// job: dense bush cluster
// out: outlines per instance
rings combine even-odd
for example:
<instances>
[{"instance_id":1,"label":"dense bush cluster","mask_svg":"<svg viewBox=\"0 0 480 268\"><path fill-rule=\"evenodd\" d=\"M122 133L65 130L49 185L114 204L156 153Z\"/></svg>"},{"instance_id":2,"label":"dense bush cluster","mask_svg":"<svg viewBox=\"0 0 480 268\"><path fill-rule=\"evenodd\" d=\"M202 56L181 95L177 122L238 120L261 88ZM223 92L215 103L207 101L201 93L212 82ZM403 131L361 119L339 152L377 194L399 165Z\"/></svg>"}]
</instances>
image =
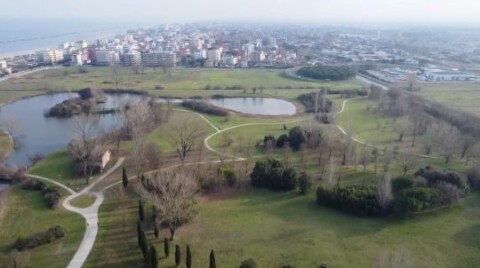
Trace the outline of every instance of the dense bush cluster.
<instances>
[{"instance_id":1,"label":"dense bush cluster","mask_svg":"<svg viewBox=\"0 0 480 268\"><path fill-rule=\"evenodd\" d=\"M380 204L377 199L375 187L369 187L353 186L342 188L335 187L330 189L322 186L317 188L316 196L316 200L319 205L321 205L337 209L350 214L365 216L379 216L382 210Z\"/></svg>"},{"instance_id":2,"label":"dense bush cluster","mask_svg":"<svg viewBox=\"0 0 480 268\"><path fill-rule=\"evenodd\" d=\"M318 112L327 113L333 112L332 111L333 105L332 101L328 99L324 100L323 98L324 98L323 94L318 94L314 92L311 93L303 94L302 94L297 97L298 100L305 106L306 112L311 113L315 112L316 104L318 105Z\"/></svg>"},{"instance_id":3,"label":"dense bush cluster","mask_svg":"<svg viewBox=\"0 0 480 268\"><path fill-rule=\"evenodd\" d=\"M182 106L193 110L199 112L213 115L224 116L228 115L228 111L225 109L215 106L204 101L187 100L182 102Z\"/></svg>"},{"instance_id":4,"label":"dense bush cluster","mask_svg":"<svg viewBox=\"0 0 480 268\"><path fill-rule=\"evenodd\" d=\"M466 173L467 177L470 187L477 190L480 190L480 167L473 167Z\"/></svg>"},{"instance_id":5,"label":"dense bush cluster","mask_svg":"<svg viewBox=\"0 0 480 268\"><path fill-rule=\"evenodd\" d=\"M322 186L318 187L316 196L318 204L337 209L351 214L363 216L381 216L392 213L399 215L405 215L436 208L444 206L449 206L454 203L467 192L468 186L466 180L457 174L450 172L439 172L428 167L418 170L415 174L415 179L406 177L401 177L394 179L391 183L391 201L385 206L381 206L379 188L373 187L350 186L345 188L334 187L328 188Z\"/></svg>"},{"instance_id":6,"label":"dense bush cluster","mask_svg":"<svg viewBox=\"0 0 480 268\"><path fill-rule=\"evenodd\" d=\"M48 244L65 236L65 230L61 226L57 225L57 226L50 228L46 231L38 233L36 233L24 238L22 237L18 238L14 243L13 247L20 251L31 249L35 248L39 246Z\"/></svg>"},{"instance_id":7,"label":"dense bush cluster","mask_svg":"<svg viewBox=\"0 0 480 268\"><path fill-rule=\"evenodd\" d=\"M33 179L27 179L22 185L22 189L28 190L39 191L40 191L43 197L46 204L49 208L54 209L58 206L59 201L61 197L58 187L49 187L43 182Z\"/></svg>"},{"instance_id":8,"label":"dense bush cluster","mask_svg":"<svg viewBox=\"0 0 480 268\"><path fill-rule=\"evenodd\" d=\"M295 189L297 185L297 176L295 170L291 168L287 168L283 167L282 163L277 160L273 159L269 159L265 161L257 161L251 174L251 182L252 186L262 188L267 188L272 190L281 191L289 191Z\"/></svg>"},{"instance_id":9,"label":"dense bush cluster","mask_svg":"<svg viewBox=\"0 0 480 268\"><path fill-rule=\"evenodd\" d=\"M356 68L354 66L342 65L316 65L318 66L307 67L303 67L298 70L297 74L301 76L315 79L339 81L348 79L352 78L356 76L357 72Z\"/></svg>"}]
</instances>

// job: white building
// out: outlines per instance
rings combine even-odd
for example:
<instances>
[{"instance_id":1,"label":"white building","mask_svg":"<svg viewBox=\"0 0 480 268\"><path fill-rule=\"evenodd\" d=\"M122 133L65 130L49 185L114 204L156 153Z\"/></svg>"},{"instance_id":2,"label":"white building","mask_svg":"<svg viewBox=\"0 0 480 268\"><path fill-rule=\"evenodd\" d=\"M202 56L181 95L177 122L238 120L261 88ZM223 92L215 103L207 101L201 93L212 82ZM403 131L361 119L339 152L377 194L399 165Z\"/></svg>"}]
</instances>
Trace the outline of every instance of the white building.
<instances>
[{"instance_id":1,"label":"white building","mask_svg":"<svg viewBox=\"0 0 480 268\"><path fill-rule=\"evenodd\" d=\"M131 51L125 54L124 55L124 66L138 66L142 61L141 53L137 51Z\"/></svg>"},{"instance_id":2,"label":"white building","mask_svg":"<svg viewBox=\"0 0 480 268\"><path fill-rule=\"evenodd\" d=\"M150 52L148 53L142 53L141 57L143 65L150 67L175 67L176 63L176 54L173 52Z\"/></svg>"},{"instance_id":3,"label":"white building","mask_svg":"<svg viewBox=\"0 0 480 268\"><path fill-rule=\"evenodd\" d=\"M111 50L97 50L95 53L95 58L96 58L95 62L93 62L94 65L107 66L111 64L114 64L119 62L119 53Z\"/></svg>"},{"instance_id":4,"label":"white building","mask_svg":"<svg viewBox=\"0 0 480 268\"><path fill-rule=\"evenodd\" d=\"M199 60L206 59L207 57L207 51L204 49L200 49L202 50L196 51L193 53L193 59L195 60Z\"/></svg>"},{"instance_id":5,"label":"white building","mask_svg":"<svg viewBox=\"0 0 480 268\"><path fill-rule=\"evenodd\" d=\"M213 65L217 65L218 63L222 61L222 48L219 48L213 47L209 49L208 48L207 55L207 59L213 63Z\"/></svg>"},{"instance_id":6,"label":"white building","mask_svg":"<svg viewBox=\"0 0 480 268\"><path fill-rule=\"evenodd\" d=\"M7 68L7 64L6 60L0 60L0 69L6 69Z\"/></svg>"},{"instance_id":7,"label":"white building","mask_svg":"<svg viewBox=\"0 0 480 268\"><path fill-rule=\"evenodd\" d=\"M51 49L47 49L45 50L39 51L35 54L37 54L37 58L40 63L49 64L55 64L59 62L64 60L64 56L62 51L56 49L50 50Z\"/></svg>"},{"instance_id":8,"label":"white building","mask_svg":"<svg viewBox=\"0 0 480 268\"><path fill-rule=\"evenodd\" d=\"M425 76L426 80L431 81L469 81L474 80L478 78L476 75L459 71L454 70L432 69L425 68L423 71Z\"/></svg>"}]
</instances>

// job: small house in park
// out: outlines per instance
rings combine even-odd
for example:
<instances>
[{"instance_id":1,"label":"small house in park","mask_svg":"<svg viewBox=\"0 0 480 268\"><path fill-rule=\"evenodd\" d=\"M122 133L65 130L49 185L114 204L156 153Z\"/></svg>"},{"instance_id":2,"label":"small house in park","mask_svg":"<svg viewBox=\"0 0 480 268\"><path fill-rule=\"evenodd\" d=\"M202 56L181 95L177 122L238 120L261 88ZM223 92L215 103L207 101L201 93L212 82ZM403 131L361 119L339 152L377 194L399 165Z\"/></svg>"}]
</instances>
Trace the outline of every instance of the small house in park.
<instances>
[{"instance_id":1,"label":"small house in park","mask_svg":"<svg viewBox=\"0 0 480 268\"><path fill-rule=\"evenodd\" d=\"M108 149L97 147L94 151L92 155L92 156L91 168L93 168L94 173L98 173L102 171L106 166L111 159L111 151Z\"/></svg>"}]
</instances>

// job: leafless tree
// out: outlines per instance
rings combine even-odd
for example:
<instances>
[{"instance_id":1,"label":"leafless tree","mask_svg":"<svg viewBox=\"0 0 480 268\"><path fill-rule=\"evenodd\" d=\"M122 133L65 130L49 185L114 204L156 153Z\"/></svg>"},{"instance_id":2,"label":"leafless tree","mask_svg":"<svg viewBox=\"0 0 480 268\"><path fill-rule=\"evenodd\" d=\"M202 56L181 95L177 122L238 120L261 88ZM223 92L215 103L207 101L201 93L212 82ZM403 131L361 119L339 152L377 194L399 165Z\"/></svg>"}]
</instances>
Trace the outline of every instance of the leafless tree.
<instances>
[{"instance_id":1,"label":"leafless tree","mask_svg":"<svg viewBox=\"0 0 480 268\"><path fill-rule=\"evenodd\" d=\"M160 147L156 144L152 142L149 143L145 145L143 149L143 157L146 161L146 163L149 169L152 170L158 169L162 164L163 160L163 153Z\"/></svg>"},{"instance_id":2,"label":"leafless tree","mask_svg":"<svg viewBox=\"0 0 480 268\"><path fill-rule=\"evenodd\" d=\"M387 172L380 176L377 183L377 194L376 196L379 203L382 209L384 210L388 207L390 203L393 198L392 196L391 185L391 178L389 173Z\"/></svg>"},{"instance_id":3,"label":"leafless tree","mask_svg":"<svg viewBox=\"0 0 480 268\"><path fill-rule=\"evenodd\" d=\"M408 132L411 127L410 123L402 120L396 120L394 127L398 134L398 142L403 142L403 139L406 133L408 133Z\"/></svg>"},{"instance_id":4,"label":"leafless tree","mask_svg":"<svg viewBox=\"0 0 480 268\"><path fill-rule=\"evenodd\" d=\"M384 148L383 157L383 172L385 173L389 171L389 168L391 163L393 159L393 150L392 146L387 146Z\"/></svg>"},{"instance_id":5,"label":"leafless tree","mask_svg":"<svg viewBox=\"0 0 480 268\"><path fill-rule=\"evenodd\" d=\"M282 149L282 159L283 165L287 168L289 167L292 150L291 149L288 142L285 142L285 143Z\"/></svg>"},{"instance_id":6,"label":"leafless tree","mask_svg":"<svg viewBox=\"0 0 480 268\"><path fill-rule=\"evenodd\" d=\"M206 130L204 126L201 121L196 118L189 116L181 120L174 122L170 130L170 135L175 144L176 148L177 154L182 163L183 167L187 157L189 153L194 147L198 140L202 138L206 134Z\"/></svg>"},{"instance_id":7,"label":"leafless tree","mask_svg":"<svg viewBox=\"0 0 480 268\"><path fill-rule=\"evenodd\" d=\"M95 138L96 132L97 127L98 129L98 119L94 116L79 116L74 118L74 125L73 129L75 137L70 141L68 148L69 148L69 152L72 156L78 163L81 167L82 173L88 185L89 179L92 173L91 162L93 159L93 154L98 144Z\"/></svg>"},{"instance_id":8,"label":"leafless tree","mask_svg":"<svg viewBox=\"0 0 480 268\"><path fill-rule=\"evenodd\" d=\"M273 140L269 139L264 142L264 150L265 158L269 159L270 157L271 159L273 151L274 147L274 143Z\"/></svg>"},{"instance_id":9,"label":"leafless tree","mask_svg":"<svg viewBox=\"0 0 480 268\"><path fill-rule=\"evenodd\" d=\"M111 63L109 67L111 77L115 85L115 88L118 89L123 77L120 66L118 64L114 63Z\"/></svg>"},{"instance_id":10,"label":"leafless tree","mask_svg":"<svg viewBox=\"0 0 480 268\"><path fill-rule=\"evenodd\" d=\"M437 133L437 141L436 139L437 144L441 149L445 158L445 163L448 163L455 152L461 145L462 141L461 140L462 138L460 133L456 127L446 123L440 123L436 129Z\"/></svg>"},{"instance_id":11,"label":"leafless tree","mask_svg":"<svg viewBox=\"0 0 480 268\"><path fill-rule=\"evenodd\" d=\"M365 187L367 173L367 169L370 162L370 156L369 152L366 147L366 145L364 145L364 146L361 157L360 158L360 164L361 164L363 168L363 172L362 187Z\"/></svg>"},{"instance_id":12,"label":"leafless tree","mask_svg":"<svg viewBox=\"0 0 480 268\"><path fill-rule=\"evenodd\" d=\"M14 117L4 117L0 118L0 128L12 137L14 143L14 147L17 148L21 147L20 138L23 132L22 128L18 122Z\"/></svg>"},{"instance_id":13,"label":"leafless tree","mask_svg":"<svg viewBox=\"0 0 480 268\"><path fill-rule=\"evenodd\" d=\"M167 172L157 172L136 187L136 191L144 201L149 202L157 208L159 217L158 225L166 225L170 232L170 241L174 238L176 230L183 224L191 220L197 211L196 205L197 205L196 195L199 189L196 181L192 178L186 177L184 172L178 173Z\"/></svg>"},{"instance_id":14,"label":"leafless tree","mask_svg":"<svg viewBox=\"0 0 480 268\"><path fill-rule=\"evenodd\" d=\"M307 145L306 143L302 143L300 146L300 162L303 168L304 173L305 172L307 167L308 154L308 150Z\"/></svg>"},{"instance_id":15,"label":"leafless tree","mask_svg":"<svg viewBox=\"0 0 480 268\"><path fill-rule=\"evenodd\" d=\"M128 130L133 140L134 147L133 148L133 158L135 166L136 173L139 174L143 164L145 163L145 159L142 153L144 149L145 138L152 126L153 115L148 102L142 101L134 104L130 104L129 109L126 110L125 117L125 123Z\"/></svg>"},{"instance_id":16,"label":"leafless tree","mask_svg":"<svg viewBox=\"0 0 480 268\"><path fill-rule=\"evenodd\" d=\"M399 164L402 170L402 174L404 177L407 173L409 171L415 168L417 165L418 160L416 156L404 154L400 154L399 160Z\"/></svg>"},{"instance_id":17,"label":"leafless tree","mask_svg":"<svg viewBox=\"0 0 480 268\"><path fill-rule=\"evenodd\" d=\"M327 186L330 187L334 187L336 184L337 186L337 181L335 177L336 176L336 172L337 166L333 158L329 162L328 170L327 175L324 181Z\"/></svg>"},{"instance_id":18,"label":"leafless tree","mask_svg":"<svg viewBox=\"0 0 480 268\"><path fill-rule=\"evenodd\" d=\"M476 143L476 140L470 135L464 135L461 139L461 159L464 159L469 152L473 149Z\"/></svg>"}]
</instances>

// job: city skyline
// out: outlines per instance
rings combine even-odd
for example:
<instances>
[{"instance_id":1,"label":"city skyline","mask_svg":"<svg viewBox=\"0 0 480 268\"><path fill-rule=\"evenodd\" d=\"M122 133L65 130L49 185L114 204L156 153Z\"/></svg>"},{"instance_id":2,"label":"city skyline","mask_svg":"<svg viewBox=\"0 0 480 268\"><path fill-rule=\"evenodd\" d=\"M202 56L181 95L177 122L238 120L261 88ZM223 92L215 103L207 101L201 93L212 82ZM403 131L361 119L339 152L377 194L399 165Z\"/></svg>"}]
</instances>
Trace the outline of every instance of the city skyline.
<instances>
[{"instance_id":1,"label":"city skyline","mask_svg":"<svg viewBox=\"0 0 480 268\"><path fill-rule=\"evenodd\" d=\"M265 0L261 1L247 0L236 0L230 1L208 0L198 1L188 0L170 1L172 2L147 0L131 1L124 1L112 0L98 1L86 0L80 5L75 2L68 2L56 0L41 1L19 0L4 3L0 15L4 17L51 19L95 19L123 21L128 21L134 23L155 23L209 21L222 20L292 22L357 24L374 24L378 23L407 24L475 25L480 23L480 19L477 15L480 10L480 4L470 0L446 0L442 1L426 0L419 1L407 0L392 0L388 1L372 0L359 1L355 0L324 0L320 1L310 0L305 0L301 3L287 0Z\"/></svg>"}]
</instances>

